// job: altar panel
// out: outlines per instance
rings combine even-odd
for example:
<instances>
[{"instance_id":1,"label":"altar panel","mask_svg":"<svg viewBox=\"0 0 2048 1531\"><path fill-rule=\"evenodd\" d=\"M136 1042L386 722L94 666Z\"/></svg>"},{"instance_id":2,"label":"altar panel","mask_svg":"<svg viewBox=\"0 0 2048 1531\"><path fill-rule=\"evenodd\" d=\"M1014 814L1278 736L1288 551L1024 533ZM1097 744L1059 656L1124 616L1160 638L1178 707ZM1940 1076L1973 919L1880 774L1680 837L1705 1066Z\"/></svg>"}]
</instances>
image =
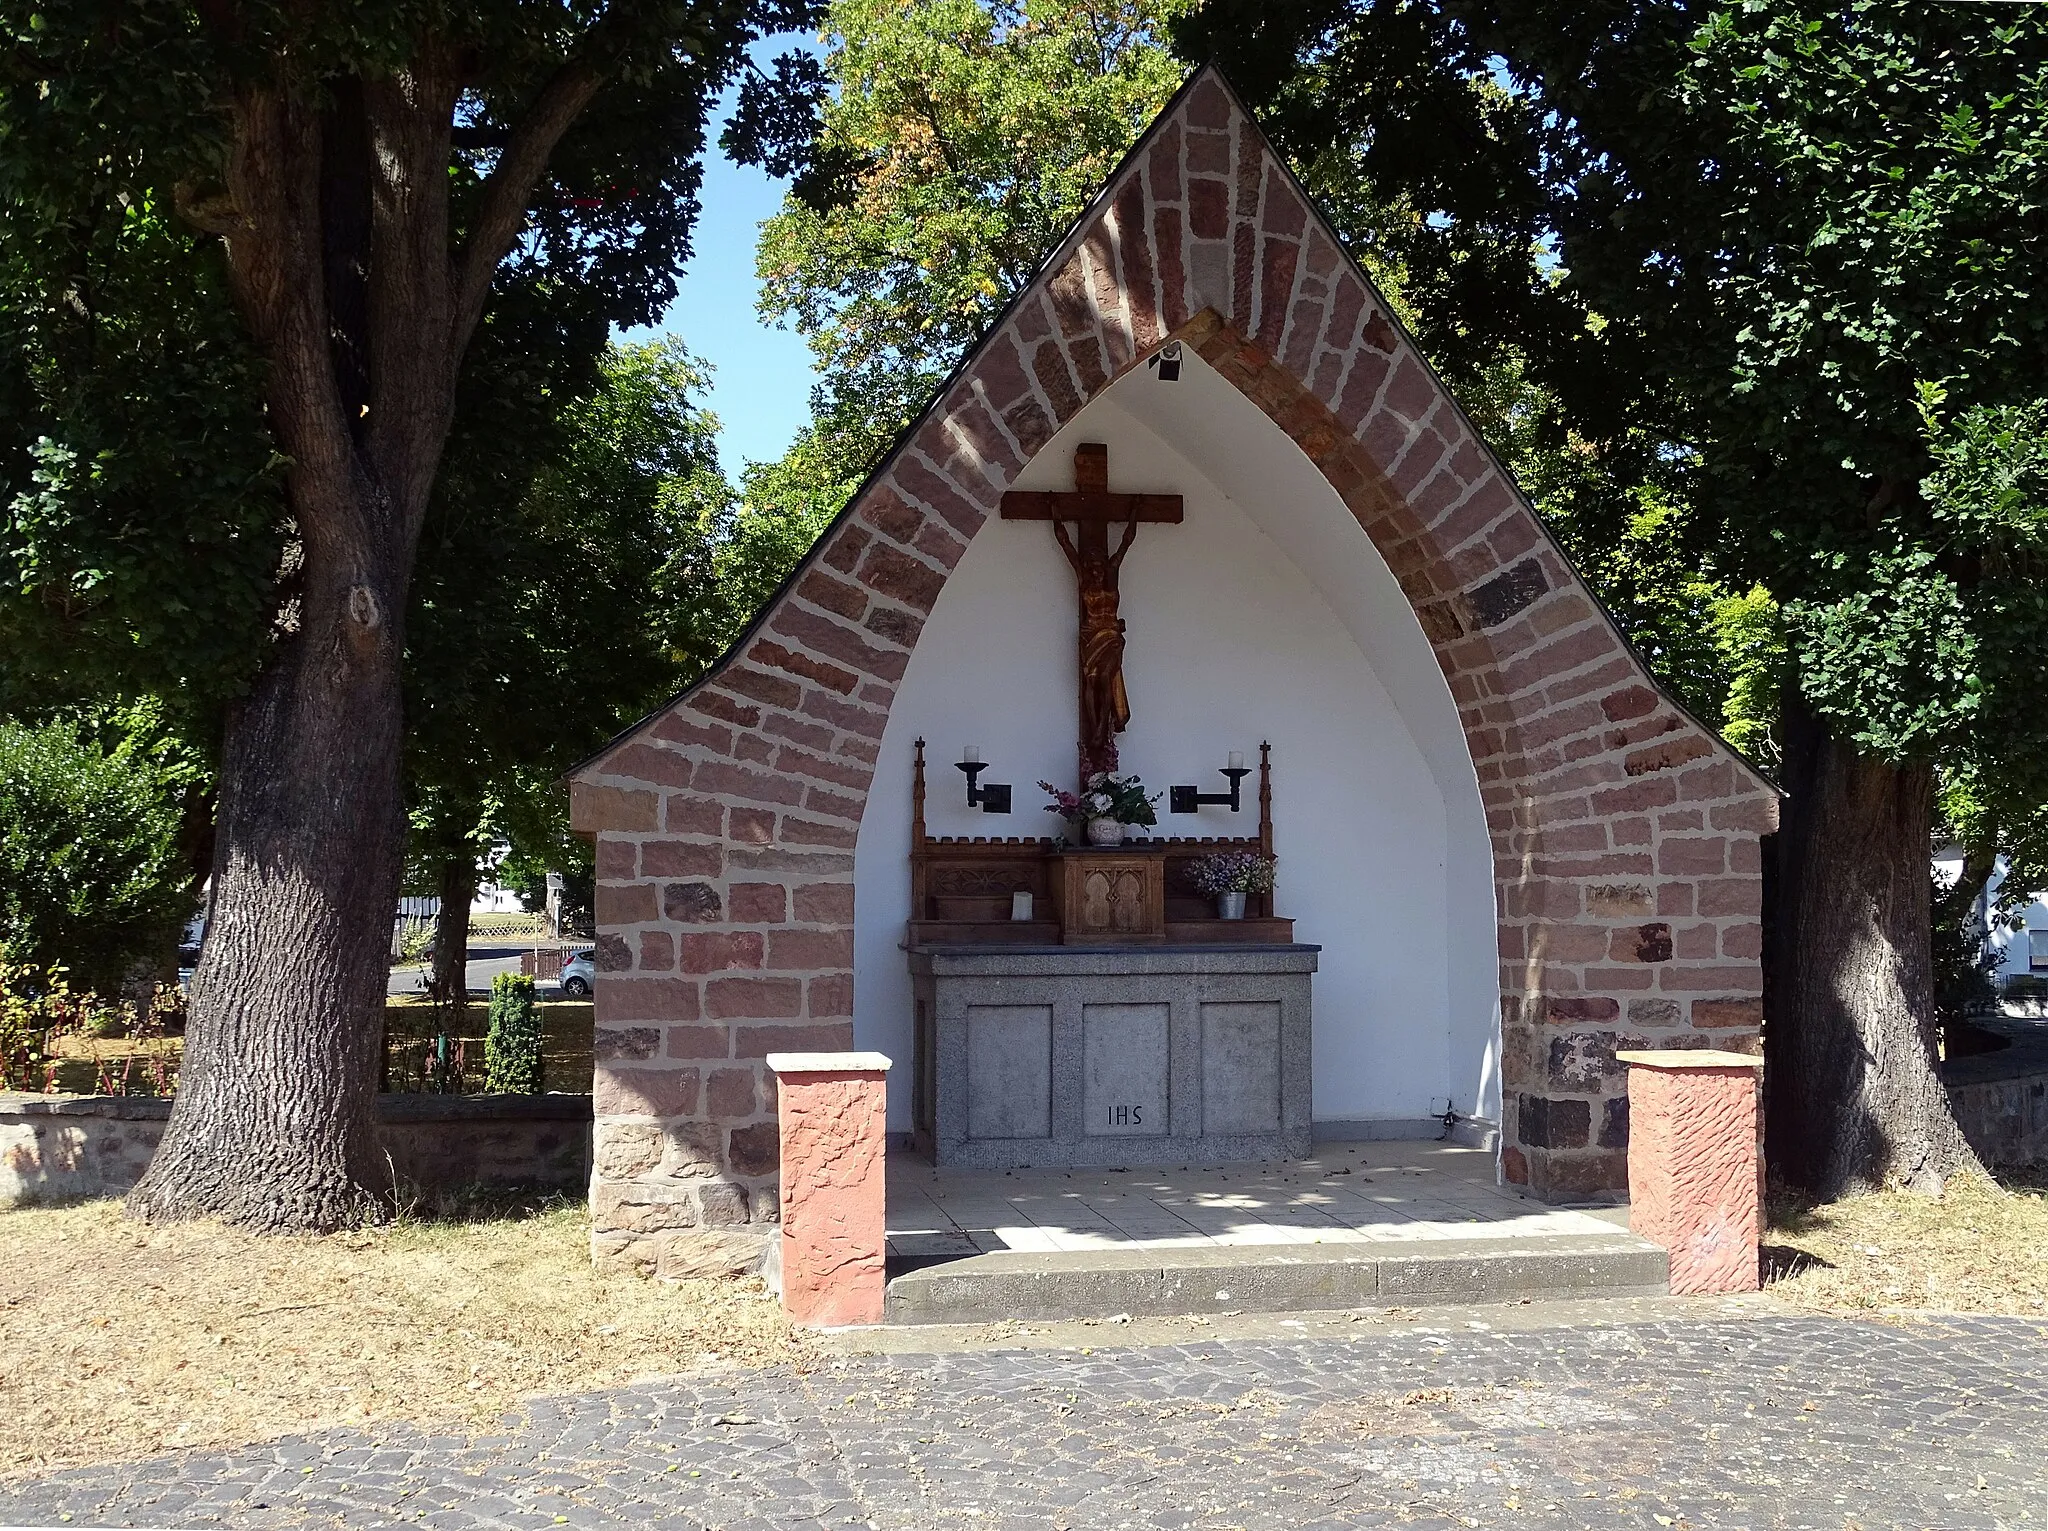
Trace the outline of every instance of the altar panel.
<instances>
[{"instance_id":1,"label":"altar panel","mask_svg":"<svg viewBox=\"0 0 2048 1531\"><path fill-rule=\"evenodd\" d=\"M1051 1136L1052 1009L1041 1005L976 1005L966 1007L967 1115L969 1134L980 1140L1045 1139Z\"/></svg>"},{"instance_id":2,"label":"altar panel","mask_svg":"<svg viewBox=\"0 0 2048 1531\"><path fill-rule=\"evenodd\" d=\"M955 944L917 947L908 954L919 1011L931 1021L919 1029L914 1144L938 1165L988 1169L1248 1162L1301 1157L1310 1152L1312 981L1320 950L1311 945L1238 943L1202 946L1083 947Z\"/></svg>"},{"instance_id":3,"label":"altar panel","mask_svg":"<svg viewBox=\"0 0 2048 1531\"><path fill-rule=\"evenodd\" d=\"M1167 1131L1170 1004L1161 1003L1135 1004L1084 1004L1082 1008L1083 1054L1083 1132L1090 1136L1158 1136Z\"/></svg>"},{"instance_id":4,"label":"altar panel","mask_svg":"<svg viewBox=\"0 0 2048 1531\"><path fill-rule=\"evenodd\" d=\"M1282 1006L1276 1001L1204 1003L1201 1007L1203 1090L1204 1133L1230 1135L1277 1133L1281 1130L1282 1064Z\"/></svg>"}]
</instances>

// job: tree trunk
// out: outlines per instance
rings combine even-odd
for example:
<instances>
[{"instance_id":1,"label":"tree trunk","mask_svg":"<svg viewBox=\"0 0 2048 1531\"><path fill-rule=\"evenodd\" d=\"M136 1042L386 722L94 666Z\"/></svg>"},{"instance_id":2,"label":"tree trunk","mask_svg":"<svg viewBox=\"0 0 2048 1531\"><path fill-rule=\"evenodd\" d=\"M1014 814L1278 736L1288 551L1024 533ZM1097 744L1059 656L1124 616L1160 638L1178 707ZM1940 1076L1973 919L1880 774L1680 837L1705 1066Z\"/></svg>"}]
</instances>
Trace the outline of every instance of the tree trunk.
<instances>
[{"instance_id":1,"label":"tree trunk","mask_svg":"<svg viewBox=\"0 0 2048 1531\"><path fill-rule=\"evenodd\" d=\"M345 1228L381 1219L390 1176L375 1143L373 1112L390 930L399 877L400 634L393 619L404 610L403 580L360 566L353 581L310 552L300 629L279 651L230 729L223 770L211 924L193 980L185 1054L173 1114L151 1166L127 1199L130 1212L153 1219L210 1215L262 1231Z\"/></svg>"},{"instance_id":2,"label":"tree trunk","mask_svg":"<svg viewBox=\"0 0 2048 1531\"><path fill-rule=\"evenodd\" d=\"M386 1217L391 1181L373 1130L391 926L400 877L403 617L417 536L452 401L448 327L424 312L446 307L446 142L430 143L443 111L431 87L384 125L371 122L367 91L342 80L325 92L259 86L239 98L228 182L239 215L222 226L237 305L267 361L267 419L289 463L283 487L301 545L296 599L280 616L284 631L246 701L229 721L217 819L211 925L193 981L181 1084L163 1141L127 1203L131 1214L157 1220L210 1215L260 1231L329 1231ZM359 359L381 347L382 377L366 377ZM431 242L440 264L421 271L416 248Z\"/></svg>"},{"instance_id":3,"label":"tree trunk","mask_svg":"<svg viewBox=\"0 0 2048 1531\"><path fill-rule=\"evenodd\" d=\"M471 908L479 875L473 853L448 857L443 861L439 881L440 906L436 924L434 967L430 988L433 997L441 1004L459 1006L467 1000L466 970Z\"/></svg>"},{"instance_id":4,"label":"tree trunk","mask_svg":"<svg viewBox=\"0 0 2048 1531\"><path fill-rule=\"evenodd\" d=\"M1933 1004L1929 870L1932 769L1924 764L1895 765L1863 755L1834 733L1787 688L1785 775L1789 797L1775 847L1766 1045L1768 1096L1766 1145L1772 1169L1783 1181L1823 1200L1896 1185L1935 1194L1952 1174L1977 1162L1955 1123L1939 1073Z\"/></svg>"},{"instance_id":5,"label":"tree trunk","mask_svg":"<svg viewBox=\"0 0 2048 1531\"><path fill-rule=\"evenodd\" d=\"M262 1231L329 1231L386 1216L391 1179L373 1134L389 942L400 877L403 614L421 525L452 417L456 376L502 260L527 226L527 207L557 142L599 88L601 69L574 54L545 83L483 181L458 242L450 218L451 133L464 78L463 54L427 34L415 39L407 59L363 78L304 75L305 61L281 54L237 85L223 195L180 189L180 212L222 241L237 309L266 363L266 418L283 460L285 495L302 554L268 662L227 730L213 862L212 922L194 978L181 1084L160 1148L127 1202L131 1213L153 1219L212 1215Z\"/></svg>"}]
</instances>

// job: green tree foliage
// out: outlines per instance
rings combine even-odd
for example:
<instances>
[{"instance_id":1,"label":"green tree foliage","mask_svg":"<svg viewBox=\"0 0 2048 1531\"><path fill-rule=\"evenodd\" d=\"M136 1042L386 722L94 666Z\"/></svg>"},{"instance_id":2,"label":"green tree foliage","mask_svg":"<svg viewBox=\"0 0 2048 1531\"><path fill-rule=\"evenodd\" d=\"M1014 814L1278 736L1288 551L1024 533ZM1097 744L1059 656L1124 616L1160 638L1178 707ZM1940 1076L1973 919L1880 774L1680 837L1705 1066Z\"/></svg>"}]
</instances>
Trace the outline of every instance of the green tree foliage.
<instances>
[{"instance_id":1,"label":"green tree foliage","mask_svg":"<svg viewBox=\"0 0 2048 1531\"><path fill-rule=\"evenodd\" d=\"M493 1094L540 1094L544 1087L543 1031L535 998L535 982L531 977L501 972L493 979L486 1038L486 1091Z\"/></svg>"},{"instance_id":2,"label":"green tree foliage","mask_svg":"<svg viewBox=\"0 0 2048 1531\"><path fill-rule=\"evenodd\" d=\"M494 461L494 444L482 440L451 462L428 518L408 635L408 749L415 782L477 797L505 786L508 769L551 779L658 700L710 657L690 600L706 582L728 493L715 456L716 421L690 402L706 376L677 341L608 351L595 389L561 405L554 448L521 479Z\"/></svg>"},{"instance_id":3,"label":"green tree foliage","mask_svg":"<svg viewBox=\"0 0 2048 1531\"><path fill-rule=\"evenodd\" d=\"M1863 3L1839 13L1752 7L1717 14L1691 39L1686 104L1727 137L1719 229L1743 254L1716 306L1728 389L1703 407L1719 438L1755 431L1747 451L1716 454L1711 494L1728 497L1760 469L1777 508L1767 522L1753 499L1723 522L1787 604L1789 630L1803 695L1867 754L1980 759L2048 784L2034 764L2048 731L2029 682L2048 629L2038 350L2048 335L2048 304L2034 289L2048 251L2042 161L2048 150L2048 25L2021 14L2011 24L1929 8Z\"/></svg>"},{"instance_id":4,"label":"green tree foliage","mask_svg":"<svg viewBox=\"0 0 2048 1531\"><path fill-rule=\"evenodd\" d=\"M243 688L259 663L288 534L272 445L262 428L259 366L228 305L217 264L146 194L119 205L40 225L30 239L0 238L0 712L96 700L110 693L162 695L210 733L219 704Z\"/></svg>"},{"instance_id":5,"label":"green tree foliage","mask_svg":"<svg viewBox=\"0 0 2048 1531\"><path fill-rule=\"evenodd\" d=\"M729 514L724 517L712 550L709 579L689 605L699 614L701 640L715 653L737 640L859 485L865 462L850 462L846 439L815 423L806 427L782 457L770 463L748 463Z\"/></svg>"},{"instance_id":6,"label":"green tree foliage","mask_svg":"<svg viewBox=\"0 0 2048 1531\"><path fill-rule=\"evenodd\" d=\"M691 403L707 377L678 341L607 349L586 394L518 399L510 408L528 431L510 450L496 433L472 429L453 443L424 535L408 633L408 762L413 887L444 898L439 940L452 983L459 981L468 900L481 862L502 842L529 860L554 854L577 862L558 777L581 757L669 694L719 652L718 625L710 612L731 496L715 457L716 420ZM491 398L508 397L522 373L494 379Z\"/></svg>"},{"instance_id":7,"label":"green tree foliage","mask_svg":"<svg viewBox=\"0 0 2048 1531\"><path fill-rule=\"evenodd\" d=\"M0 962L67 968L77 984L110 992L119 989L137 960L153 958L192 913L190 872L179 843L178 766L153 756L148 738L138 732L105 749L74 721L60 719L35 728L0 720Z\"/></svg>"},{"instance_id":8,"label":"green tree foliage","mask_svg":"<svg viewBox=\"0 0 2048 1531\"><path fill-rule=\"evenodd\" d=\"M1576 8L1528 0L1387 7L1321 0L1279 13L1221 0L1183 28L1184 47L1216 51L1271 112L1291 150L1311 162L1343 161L1370 199L1423 213L1376 230L1402 264L1430 354L1455 375L1515 350L1585 442L1667 465L1617 482L1658 481L1687 508L1692 553L1713 550L1739 589L1761 581L1782 601L1806 694L1868 750L1924 754L1978 703L1954 656L1956 603L1979 600L1976 564L2014 529L1943 508L1920 484L1937 465L1922 387L1938 384L1954 419L2029 407L2040 391L2032 362L2048 320L2030 277L2048 253L2040 190L2048 126L2048 30L2037 17L1863 0L1841 7L1749 3L1715 11L1654 0Z\"/></svg>"},{"instance_id":9,"label":"green tree foliage","mask_svg":"<svg viewBox=\"0 0 2048 1531\"><path fill-rule=\"evenodd\" d=\"M826 13L825 95L805 160L830 172L806 181L762 231L758 256L763 316L791 323L810 343L824 378L812 401L818 436L798 456L826 484L853 479L925 404L956 359L1031 276L1185 74L1163 48L1165 23L1186 10L1190 0L837 0Z\"/></svg>"}]
</instances>

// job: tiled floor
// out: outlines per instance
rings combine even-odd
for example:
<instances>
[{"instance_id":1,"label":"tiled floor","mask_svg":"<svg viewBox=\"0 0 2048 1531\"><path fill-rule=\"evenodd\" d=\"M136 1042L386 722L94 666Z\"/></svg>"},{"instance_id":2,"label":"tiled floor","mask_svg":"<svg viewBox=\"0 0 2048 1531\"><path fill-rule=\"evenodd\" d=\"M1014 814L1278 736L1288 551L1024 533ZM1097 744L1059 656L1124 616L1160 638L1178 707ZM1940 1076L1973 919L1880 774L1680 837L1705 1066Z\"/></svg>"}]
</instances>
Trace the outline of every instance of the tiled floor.
<instances>
[{"instance_id":1,"label":"tiled floor","mask_svg":"<svg viewBox=\"0 0 2048 1531\"><path fill-rule=\"evenodd\" d=\"M1495 1186L1492 1153L1438 1143L1364 1142L1321 1144L1314 1159L1273 1165L1183 1169L967 1171L939 1170L909 1153L891 1154L888 1185L888 1246L891 1256L920 1263L1001 1251L1071 1251L1133 1246L1266 1245L1597 1233L1612 1233L1616 1216L1555 1208Z\"/></svg>"}]
</instances>

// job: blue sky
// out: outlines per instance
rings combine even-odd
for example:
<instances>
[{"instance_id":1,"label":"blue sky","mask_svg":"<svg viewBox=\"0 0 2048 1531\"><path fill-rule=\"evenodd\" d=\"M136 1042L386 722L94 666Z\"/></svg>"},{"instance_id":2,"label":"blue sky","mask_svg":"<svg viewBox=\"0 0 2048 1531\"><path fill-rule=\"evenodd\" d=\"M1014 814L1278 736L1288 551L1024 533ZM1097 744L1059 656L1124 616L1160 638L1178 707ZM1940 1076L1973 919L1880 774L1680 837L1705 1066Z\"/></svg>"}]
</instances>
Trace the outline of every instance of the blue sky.
<instances>
[{"instance_id":1,"label":"blue sky","mask_svg":"<svg viewBox=\"0 0 2048 1531\"><path fill-rule=\"evenodd\" d=\"M627 332L620 338L639 343L664 332L680 336L694 355L714 366L713 389L705 402L721 421L719 448L722 466L735 481L747 461L776 459L808 418L808 394L814 380L809 350L793 331L765 326L757 315L754 257L759 224L778 210L786 183L770 179L761 169L733 164L715 146L716 136L730 110L730 99L712 117L713 146L706 154L701 215L693 237L694 252L675 302L657 327ZM776 39L776 48L787 46L789 39Z\"/></svg>"}]
</instances>

